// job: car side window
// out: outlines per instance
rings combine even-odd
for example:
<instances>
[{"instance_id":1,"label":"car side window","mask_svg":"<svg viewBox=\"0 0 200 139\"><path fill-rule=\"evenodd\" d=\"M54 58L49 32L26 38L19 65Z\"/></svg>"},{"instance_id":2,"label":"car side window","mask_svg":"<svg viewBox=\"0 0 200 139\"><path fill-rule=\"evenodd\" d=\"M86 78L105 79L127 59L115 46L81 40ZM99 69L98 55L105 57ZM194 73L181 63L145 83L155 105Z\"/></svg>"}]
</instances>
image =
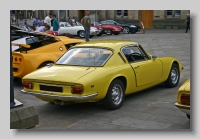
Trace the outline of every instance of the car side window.
<instances>
[{"instance_id":1,"label":"car side window","mask_svg":"<svg viewBox=\"0 0 200 139\"><path fill-rule=\"evenodd\" d=\"M60 24L60 27L64 27L64 24Z\"/></svg>"},{"instance_id":2,"label":"car side window","mask_svg":"<svg viewBox=\"0 0 200 139\"><path fill-rule=\"evenodd\" d=\"M124 55L128 61L129 62L135 62L143 60L145 60L145 56L141 50L137 45L133 45L131 46L123 47L121 50L121 51Z\"/></svg>"}]
</instances>

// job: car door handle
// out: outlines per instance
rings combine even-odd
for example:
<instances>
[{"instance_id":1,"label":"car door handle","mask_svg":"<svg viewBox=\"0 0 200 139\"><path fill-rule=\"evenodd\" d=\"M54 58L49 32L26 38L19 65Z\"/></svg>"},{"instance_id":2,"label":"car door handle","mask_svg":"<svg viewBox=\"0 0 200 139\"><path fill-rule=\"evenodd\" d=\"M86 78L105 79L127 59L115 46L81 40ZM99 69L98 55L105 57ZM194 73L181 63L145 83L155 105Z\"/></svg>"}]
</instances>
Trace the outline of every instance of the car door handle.
<instances>
[{"instance_id":1,"label":"car door handle","mask_svg":"<svg viewBox=\"0 0 200 139\"><path fill-rule=\"evenodd\" d=\"M133 68L138 68L140 66L136 66Z\"/></svg>"}]
</instances>

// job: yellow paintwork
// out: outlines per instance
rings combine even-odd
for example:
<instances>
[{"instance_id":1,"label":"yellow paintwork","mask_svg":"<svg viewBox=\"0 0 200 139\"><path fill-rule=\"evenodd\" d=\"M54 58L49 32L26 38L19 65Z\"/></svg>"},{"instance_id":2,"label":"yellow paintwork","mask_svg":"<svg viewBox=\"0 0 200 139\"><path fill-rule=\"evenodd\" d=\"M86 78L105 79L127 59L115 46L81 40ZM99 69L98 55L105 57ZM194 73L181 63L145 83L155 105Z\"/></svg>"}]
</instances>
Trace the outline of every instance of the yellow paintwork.
<instances>
[{"instance_id":1,"label":"yellow paintwork","mask_svg":"<svg viewBox=\"0 0 200 139\"><path fill-rule=\"evenodd\" d=\"M25 76L22 80L25 81L29 81L33 83L34 88L30 89L24 88L25 91L34 93L43 94L44 92L39 89L39 84L45 84L50 85L50 84L63 86L64 91L62 93L56 92L51 92L45 91L46 94L49 94L61 96L68 96L72 97L77 96L84 96L91 95L98 92L98 95L89 99L83 100L69 99L71 100L62 99L58 99L65 102L77 102L75 103L84 102L96 102L104 98L111 83L114 79L118 78L124 83L125 89L125 94L128 94L140 91L158 84L163 82L167 80L173 61L179 65L179 71L182 72L182 66L178 59L171 57L156 58L155 60L151 59L135 63L129 64L125 57L121 51L122 46L134 45L133 44L140 45L136 42L124 40L98 40L94 41L91 41L75 45L70 49L78 47L93 47L106 48L112 50L113 54L103 67L87 67L59 65L54 65L51 67L45 67L29 74ZM72 85L84 85L84 94L71 94L70 89ZM47 98L40 96L36 96L39 98L46 101L53 102L55 101L54 98ZM133 66L140 66L142 69L134 69ZM119 56L121 54L122 58Z\"/></svg>"},{"instance_id":2,"label":"yellow paintwork","mask_svg":"<svg viewBox=\"0 0 200 139\"><path fill-rule=\"evenodd\" d=\"M13 60L13 69L16 69L16 68L19 70L15 71L13 70L13 73L14 77L21 78L25 76L27 74L33 71L37 70L40 65L45 62L52 62L54 63L61 55L67 51L67 48L64 46L67 44L78 43L85 42L84 40L78 39L70 38L63 36L53 36L53 38L56 39L60 39L61 41L56 42L43 46L39 47L39 48L27 51L27 53L26 53L22 51L21 53L17 52L12 52ZM12 44L15 46L19 46L19 45L26 48L30 48L30 45L22 44ZM15 57L20 58L22 58L22 62L16 62L14 61ZM51 36L53 35L48 34L47 33L46 35ZM45 34L44 32L43 34Z\"/></svg>"},{"instance_id":3,"label":"yellow paintwork","mask_svg":"<svg viewBox=\"0 0 200 139\"><path fill-rule=\"evenodd\" d=\"M178 91L177 99L177 103L176 101L175 106L181 109L191 110L190 109L190 105L183 104L181 103L181 99L180 99L182 94L190 94L190 79L187 79L181 86Z\"/></svg>"}]
</instances>

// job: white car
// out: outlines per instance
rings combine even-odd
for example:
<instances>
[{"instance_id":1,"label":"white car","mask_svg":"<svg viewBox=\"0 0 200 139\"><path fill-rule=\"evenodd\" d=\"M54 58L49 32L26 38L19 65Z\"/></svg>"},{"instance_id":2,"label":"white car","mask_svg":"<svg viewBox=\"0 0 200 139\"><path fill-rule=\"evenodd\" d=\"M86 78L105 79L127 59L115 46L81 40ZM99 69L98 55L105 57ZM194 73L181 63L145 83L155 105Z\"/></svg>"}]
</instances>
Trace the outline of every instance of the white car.
<instances>
[{"instance_id":1,"label":"white car","mask_svg":"<svg viewBox=\"0 0 200 139\"><path fill-rule=\"evenodd\" d=\"M79 23L76 22L73 26L68 22L60 22L59 25L60 27L58 31L58 35L60 35L64 34L69 33L74 36L79 36L80 38L84 38L85 36L85 32L84 28L81 23L77 22ZM90 30L90 38L92 38L92 37L97 35L99 32L99 30L97 28L93 27L91 27ZM51 29L52 30L53 30L52 26Z\"/></svg>"}]
</instances>

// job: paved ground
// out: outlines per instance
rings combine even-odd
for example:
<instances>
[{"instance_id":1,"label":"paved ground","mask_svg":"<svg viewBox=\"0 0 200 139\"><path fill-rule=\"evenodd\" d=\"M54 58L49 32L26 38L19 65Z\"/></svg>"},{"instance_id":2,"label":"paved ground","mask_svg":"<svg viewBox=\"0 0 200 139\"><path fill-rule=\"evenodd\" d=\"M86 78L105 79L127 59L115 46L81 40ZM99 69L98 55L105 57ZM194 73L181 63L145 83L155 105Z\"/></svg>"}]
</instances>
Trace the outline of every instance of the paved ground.
<instances>
[{"instance_id":1,"label":"paved ground","mask_svg":"<svg viewBox=\"0 0 200 139\"><path fill-rule=\"evenodd\" d=\"M58 130L64 129L67 130L148 130L152 129L157 130L178 130L182 129L191 130L192 128L191 122L187 118L185 114L180 111L174 106L174 102L176 101L177 91L180 86L186 79L190 78L190 51L192 46L190 44L190 33L184 33L185 30L158 30L148 29L144 35L142 32L134 34L122 34L109 36L103 35L99 37L95 37L90 40L103 39L125 39L137 41L141 44L148 53L157 55L158 56L172 56L176 57L180 60L183 65L184 69L181 74L180 81L177 87L173 88L166 88L162 84L144 91L131 95L127 96L123 105L120 109L113 111L105 110L101 104L96 104L90 103L67 105L63 106L55 105L39 100L33 96L21 94L20 91L22 89L21 85L16 83L14 89L15 98L21 101L25 101L34 106L36 110L39 114L40 124L30 129L31 130L49 129Z\"/></svg>"}]
</instances>

